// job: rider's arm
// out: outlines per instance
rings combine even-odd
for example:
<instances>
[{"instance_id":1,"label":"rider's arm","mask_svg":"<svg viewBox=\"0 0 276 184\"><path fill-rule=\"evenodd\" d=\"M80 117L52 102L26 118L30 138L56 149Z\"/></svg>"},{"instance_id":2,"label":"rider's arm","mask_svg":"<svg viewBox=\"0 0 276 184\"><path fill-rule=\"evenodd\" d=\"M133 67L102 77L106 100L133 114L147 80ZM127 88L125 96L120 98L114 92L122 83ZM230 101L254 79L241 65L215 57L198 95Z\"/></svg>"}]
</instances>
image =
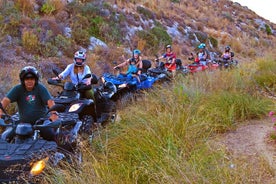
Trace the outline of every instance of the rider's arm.
<instances>
[{"instance_id":1,"label":"rider's arm","mask_svg":"<svg viewBox=\"0 0 276 184\"><path fill-rule=\"evenodd\" d=\"M57 111L51 111L50 114L50 118L49 119L53 121L57 120L58 119L58 115ZM54 100L50 99L47 101L48 108L49 107L50 108L55 105L55 104Z\"/></svg>"},{"instance_id":2,"label":"rider's arm","mask_svg":"<svg viewBox=\"0 0 276 184\"><path fill-rule=\"evenodd\" d=\"M6 108L10 103L11 102L9 98L5 97L4 97L1 102L4 109L6 109ZM3 112L0 108L0 118L2 116Z\"/></svg>"},{"instance_id":3,"label":"rider's arm","mask_svg":"<svg viewBox=\"0 0 276 184\"><path fill-rule=\"evenodd\" d=\"M163 55L157 58L157 59L161 59L166 58L166 54L163 54Z\"/></svg>"},{"instance_id":4,"label":"rider's arm","mask_svg":"<svg viewBox=\"0 0 276 184\"><path fill-rule=\"evenodd\" d=\"M118 65L114 67L114 69L117 68L127 65L127 64L129 61L129 59L127 59L127 60L122 63L121 63Z\"/></svg>"},{"instance_id":5,"label":"rider's arm","mask_svg":"<svg viewBox=\"0 0 276 184\"><path fill-rule=\"evenodd\" d=\"M92 73L89 66L87 65L85 65L84 69L84 73L85 75L90 74L92 75ZM88 85L92 84L91 83L91 81L92 77L88 78L83 80L85 80L85 84Z\"/></svg>"},{"instance_id":6,"label":"rider's arm","mask_svg":"<svg viewBox=\"0 0 276 184\"><path fill-rule=\"evenodd\" d=\"M142 59L140 56L140 60L137 65L138 70L137 74L139 75L143 72L141 71L143 68L143 64Z\"/></svg>"},{"instance_id":7,"label":"rider's arm","mask_svg":"<svg viewBox=\"0 0 276 184\"><path fill-rule=\"evenodd\" d=\"M74 64L71 64L67 65L67 66L63 72L62 72L58 75L59 79L64 79L65 78L70 74L71 70L74 70Z\"/></svg>"}]
</instances>

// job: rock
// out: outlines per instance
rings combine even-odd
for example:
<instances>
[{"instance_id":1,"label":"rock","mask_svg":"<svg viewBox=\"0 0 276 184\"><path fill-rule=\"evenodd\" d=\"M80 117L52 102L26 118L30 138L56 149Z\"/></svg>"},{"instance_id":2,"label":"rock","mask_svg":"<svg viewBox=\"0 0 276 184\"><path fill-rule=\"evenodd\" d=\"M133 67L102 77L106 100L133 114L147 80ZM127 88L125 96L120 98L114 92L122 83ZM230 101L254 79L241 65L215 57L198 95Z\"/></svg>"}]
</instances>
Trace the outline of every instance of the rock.
<instances>
[{"instance_id":1,"label":"rock","mask_svg":"<svg viewBox=\"0 0 276 184\"><path fill-rule=\"evenodd\" d=\"M107 44L100 40L94 37L90 37L90 44L88 48L90 50L94 50L95 48L95 47L99 46L104 48L108 48Z\"/></svg>"}]
</instances>

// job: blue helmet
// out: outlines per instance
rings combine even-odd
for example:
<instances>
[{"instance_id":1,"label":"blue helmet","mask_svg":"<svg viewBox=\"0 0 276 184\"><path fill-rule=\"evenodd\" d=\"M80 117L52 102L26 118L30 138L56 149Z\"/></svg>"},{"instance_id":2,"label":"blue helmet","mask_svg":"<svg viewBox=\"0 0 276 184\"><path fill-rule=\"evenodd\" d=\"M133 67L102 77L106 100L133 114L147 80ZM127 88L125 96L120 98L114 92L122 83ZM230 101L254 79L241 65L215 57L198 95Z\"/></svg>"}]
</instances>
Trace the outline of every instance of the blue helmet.
<instances>
[{"instance_id":1,"label":"blue helmet","mask_svg":"<svg viewBox=\"0 0 276 184\"><path fill-rule=\"evenodd\" d=\"M203 43L202 43L198 46L199 49L203 49L207 46Z\"/></svg>"},{"instance_id":2,"label":"blue helmet","mask_svg":"<svg viewBox=\"0 0 276 184\"><path fill-rule=\"evenodd\" d=\"M138 54L136 55L141 55L141 51L137 49L133 50L133 55Z\"/></svg>"}]
</instances>

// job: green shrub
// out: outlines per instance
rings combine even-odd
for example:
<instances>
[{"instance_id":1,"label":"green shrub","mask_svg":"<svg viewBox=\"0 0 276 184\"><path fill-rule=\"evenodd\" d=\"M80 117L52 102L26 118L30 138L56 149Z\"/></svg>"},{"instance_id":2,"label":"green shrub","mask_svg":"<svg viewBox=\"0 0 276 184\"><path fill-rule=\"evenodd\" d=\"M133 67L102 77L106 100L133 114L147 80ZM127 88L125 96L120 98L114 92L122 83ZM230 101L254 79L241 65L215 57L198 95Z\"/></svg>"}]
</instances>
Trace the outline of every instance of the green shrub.
<instances>
[{"instance_id":1,"label":"green shrub","mask_svg":"<svg viewBox=\"0 0 276 184\"><path fill-rule=\"evenodd\" d=\"M265 25L265 30L267 34L268 35L272 35L272 31L270 26L266 24Z\"/></svg>"},{"instance_id":2,"label":"green shrub","mask_svg":"<svg viewBox=\"0 0 276 184\"><path fill-rule=\"evenodd\" d=\"M180 0L171 0L171 2L176 3L180 3Z\"/></svg>"},{"instance_id":3,"label":"green shrub","mask_svg":"<svg viewBox=\"0 0 276 184\"><path fill-rule=\"evenodd\" d=\"M21 18L19 14L14 14L10 15L7 22L5 23L3 23L3 32L12 36L16 37L20 36L20 30Z\"/></svg>"},{"instance_id":4,"label":"green shrub","mask_svg":"<svg viewBox=\"0 0 276 184\"><path fill-rule=\"evenodd\" d=\"M147 19L152 19L150 20L154 19L154 15L152 11L144 7L140 6L137 7L137 12L140 14L144 15Z\"/></svg>"},{"instance_id":5,"label":"green shrub","mask_svg":"<svg viewBox=\"0 0 276 184\"><path fill-rule=\"evenodd\" d=\"M89 41L90 36L88 31L80 28L76 28L72 30L72 37L74 41L78 44L84 46L82 47L87 47L90 43L90 39Z\"/></svg>"},{"instance_id":6,"label":"green shrub","mask_svg":"<svg viewBox=\"0 0 276 184\"><path fill-rule=\"evenodd\" d=\"M215 38L211 36L209 38L210 42L214 48L217 48L218 46L218 40Z\"/></svg>"},{"instance_id":7,"label":"green shrub","mask_svg":"<svg viewBox=\"0 0 276 184\"><path fill-rule=\"evenodd\" d=\"M42 13L48 15L50 15L54 13L55 10L56 12L56 9L53 4L52 4L48 1L42 5L41 10Z\"/></svg>"},{"instance_id":8,"label":"green shrub","mask_svg":"<svg viewBox=\"0 0 276 184\"><path fill-rule=\"evenodd\" d=\"M71 57L72 55L72 53L74 53L76 49L75 48L74 44L70 38L67 38L60 34L56 36L54 40L54 44L58 49L62 51L64 55Z\"/></svg>"},{"instance_id":9,"label":"green shrub","mask_svg":"<svg viewBox=\"0 0 276 184\"><path fill-rule=\"evenodd\" d=\"M262 60L258 62L258 68L256 72L253 76L254 79L258 85L259 86L264 90L275 94L276 92L276 64L275 60Z\"/></svg>"},{"instance_id":10,"label":"green shrub","mask_svg":"<svg viewBox=\"0 0 276 184\"><path fill-rule=\"evenodd\" d=\"M202 43L206 43L207 39L208 39L208 35L206 33L199 31L195 31L195 34L198 40Z\"/></svg>"},{"instance_id":11,"label":"green shrub","mask_svg":"<svg viewBox=\"0 0 276 184\"><path fill-rule=\"evenodd\" d=\"M148 48L151 53L155 53L161 48L159 47L164 48L164 45L170 44L172 43L172 39L164 29L160 27L155 27L148 31L142 30L144 31L138 31L137 34L138 37L143 40L146 41L146 44L147 50Z\"/></svg>"},{"instance_id":12,"label":"green shrub","mask_svg":"<svg viewBox=\"0 0 276 184\"><path fill-rule=\"evenodd\" d=\"M47 42L47 43L41 45L40 48L40 54L44 57L56 57L58 52L58 48L53 44L51 42Z\"/></svg>"},{"instance_id":13,"label":"green shrub","mask_svg":"<svg viewBox=\"0 0 276 184\"><path fill-rule=\"evenodd\" d=\"M37 35L33 33L34 32L28 30L24 30L22 36L22 45L25 50L26 51L30 53L32 53L36 54L38 52L39 46L39 41Z\"/></svg>"},{"instance_id":14,"label":"green shrub","mask_svg":"<svg viewBox=\"0 0 276 184\"><path fill-rule=\"evenodd\" d=\"M32 16L34 12L34 4L32 0L15 0L15 8L22 12L22 14L26 15L27 16Z\"/></svg>"},{"instance_id":15,"label":"green shrub","mask_svg":"<svg viewBox=\"0 0 276 184\"><path fill-rule=\"evenodd\" d=\"M170 44L172 43L172 39L168 34L166 30L162 27L155 27L151 29L150 32L151 34L156 35L154 36L158 39L159 43L158 43L159 45L157 46L161 46L165 45Z\"/></svg>"},{"instance_id":16,"label":"green shrub","mask_svg":"<svg viewBox=\"0 0 276 184\"><path fill-rule=\"evenodd\" d=\"M102 17L98 16L91 18L90 23L89 30L88 30L90 35L91 35L98 38L102 38L102 34L100 30L101 27L104 23L104 19Z\"/></svg>"}]
</instances>

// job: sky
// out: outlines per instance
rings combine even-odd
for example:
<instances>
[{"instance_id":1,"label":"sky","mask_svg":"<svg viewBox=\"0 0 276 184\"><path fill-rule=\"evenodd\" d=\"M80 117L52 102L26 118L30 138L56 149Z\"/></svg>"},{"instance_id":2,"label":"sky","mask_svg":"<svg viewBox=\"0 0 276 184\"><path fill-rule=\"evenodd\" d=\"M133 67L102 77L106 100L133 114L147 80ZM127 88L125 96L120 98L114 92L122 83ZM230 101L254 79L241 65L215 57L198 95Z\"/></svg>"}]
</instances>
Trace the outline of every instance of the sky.
<instances>
[{"instance_id":1,"label":"sky","mask_svg":"<svg viewBox=\"0 0 276 184\"><path fill-rule=\"evenodd\" d=\"M241 4L242 6L246 6L260 16L276 24L276 1L274 0L232 0L233 2L237 2Z\"/></svg>"}]
</instances>

